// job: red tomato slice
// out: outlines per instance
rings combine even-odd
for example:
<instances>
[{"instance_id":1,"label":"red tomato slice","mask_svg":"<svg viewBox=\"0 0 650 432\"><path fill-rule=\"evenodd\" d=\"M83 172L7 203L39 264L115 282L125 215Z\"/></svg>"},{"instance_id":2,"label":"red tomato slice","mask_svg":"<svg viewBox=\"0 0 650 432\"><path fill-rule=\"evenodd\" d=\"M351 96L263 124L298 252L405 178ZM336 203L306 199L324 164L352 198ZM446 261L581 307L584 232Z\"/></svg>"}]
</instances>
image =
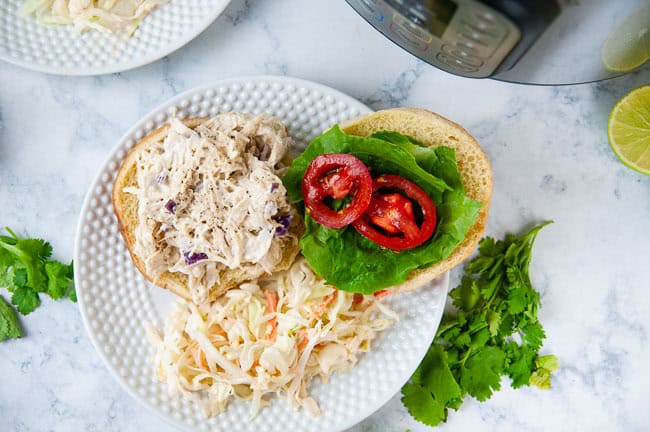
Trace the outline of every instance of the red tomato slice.
<instances>
[{"instance_id":1,"label":"red tomato slice","mask_svg":"<svg viewBox=\"0 0 650 432\"><path fill-rule=\"evenodd\" d=\"M374 178L372 197L366 212L352 223L356 230L364 236L383 247L396 251L413 248L427 241L433 234L436 228L437 218L435 206L426 192L414 183L400 176L387 174ZM418 225L413 208L414 203L418 205L422 221Z\"/></svg>"},{"instance_id":2,"label":"red tomato slice","mask_svg":"<svg viewBox=\"0 0 650 432\"><path fill-rule=\"evenodd\" d=\"M372 191L372 179L368 169L362 161L350 154L323 154L314 158L307 169L302 182L302 194L308 212L319 224L331 228L341 228L351 223L365 212L370 202ZM330 200L343 200L350 199L348 204L337 210L330 206Z\"/></svg>"}]
</instances>

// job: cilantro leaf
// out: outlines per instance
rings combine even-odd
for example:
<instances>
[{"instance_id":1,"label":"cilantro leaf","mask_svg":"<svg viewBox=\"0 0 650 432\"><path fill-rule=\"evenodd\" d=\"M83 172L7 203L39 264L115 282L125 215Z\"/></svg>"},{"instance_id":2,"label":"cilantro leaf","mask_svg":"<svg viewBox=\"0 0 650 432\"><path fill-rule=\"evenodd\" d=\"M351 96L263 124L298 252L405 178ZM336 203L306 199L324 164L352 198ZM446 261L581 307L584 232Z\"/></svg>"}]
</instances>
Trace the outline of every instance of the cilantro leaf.
<instances>
[{"instance_id":1,"label":"cilantro leaf","mask_svg":"<svg viewBox=\"0 0 650 432\"><path fill-rule=\"evenodd\" d=\"M515 315L510 313L506 313L503 317L501 323L499 327L499 339L503 339L504 336L508 336L512 334L515 330Z\"/></svg>"},{"instance_id":2,"label":"cilantro leaf","mask_svg":"<svg viewBox=\"0 0 650 432\"><path fill-rule=\"evenodd\" d=\"M462 279L461 285L460 285L452 290L449 295L453 300L454 305L460 309L468 310L473 308L481 298L478 286L478 282L474 279L466 276Z\"/></svg>"},{"instance_id":3,"label":"cilantro leaf","mask_svg":"<svg viewBox=\"0 0 650 432\"><path fill-rule=\"evenodd\" d=\"M9 289L10 291L14 291L16 287L22 287L26 286L28 278L27 269L19 267L15 269L13 273L13 281L12 279L13 285Z\"/></svg>"},{"instance_id":4,"label":"cilantro leaf","mask_svg":"<svg viewBox=\"0 0 650 432\"><path fill-rule=\"evenodd\" d=\"M479 274L489 270L494 266L496 258L488 256L479 256L468 263L466 267L466 271L471 274Z\"/></svg>"},{"instance_id":5,"label":"cilantro leaf","mask_svg":"<svg viewBox=\"0 0 650 432\"><path fill-rule=\"evenodd\" d=\"M50 257L52 253L52 248L50 244L44 240L40 239L28 238L23 239L17 239L16 244L17 247L27 254L35 258L39 259L44 260Z\"/></svg>"},{"instance_id":6,"label":"cilantro leaf","mask_svg":"<svg viewBox=\"0 0 650 432\"><path fill-rule=\"evenodd\" d=\"M68 292L68 290L72 282L72 270L71 265L67 265L57 261L47 261L45 264L45 272L48 278L48 286L47 293L54 299L59 299L65 296Z\"/></svg>"},{"instance_id":7,"label":"cilantro leaf","mask_svg":"<svg viewBox=\"0 0 650 432\"><path fill-rule=\"evenodd\" d=\"M459 334L457 338L453 341L453 346L459 348L469 347L472 341L470 331L466 331L460 334Z\"/></svg>"},{"instance_id":8,"label":"cilantro leaf","mask_svg":"<svg viewBox=\"0 0 650 432\"><path fill-rule=\"evenodd\" d=\"M14 310L1 295L0 298L0 342L9 339L19 338L23 335Z\"/></svg>"},{"instance_id":9,"label":"cilantro leaf","mask_svg":"<svg viewBox=\"0 0 650 432\"><path fill-rule=\"evenodd\" d=\"M68 294L68 298L72 301L76 303L77 301L77 295L76 290L74 284L74 263L72 260L69 265L69 276L72 282L69 288Z\"/></svg>"},{"instance_id":10,"label":"cilantro leaf","mask_svg":"<svg viewBox=\"0 0 650 432\"><path fill-rule=\"evenodd\" d=\"M535 350L539 350L545 337L545 333L544 330L539 322L527 324L521 328L523 335L523 340Z\"/></svg>"},{"instance_id":11,"label":"cilantro leaf","mask_svg":"<svg viewBox=\"0 0 650 432\"><path fill-rule=\"evenodd\" d=\"M434 343L430 348L419 368L415 372L413 378L414 383L420 385L431 393L439 402L444 403L462 396L462 392L451 371L447 362L447 354L442 346Z\"/></svg>"},{"instance_id":12,"label":"cilantro leaf","mask_svg":"<svg viewBox=\"0 0 650 432\"><path fill-rule=\"evenodd\" d=\"M520 346L512 341L506 344L507 366L505 371L512 381L511 385L514 389L528 384L534 367L533 366L536 351L526 346Z\"/></svg>"},{"instance_id":13,"label":"cilantro leaf","mask_svg":"<svg viewBox=\"0 0 650 432\"><path fill-rule=\"evenodd\" d=\"M11 301L16 307L16 308L21 314L26 315L30 313L34 310L40 305L40 299L37 292L33 289L29 287L23 286L15 289L12 296Z\"/></svg>"},{"instance_id":14,"label":"cilantro leaf","mask_svg":"<svg viewBox=\"0 0 650 432\"><path fill-rule=\"evenodd\" d=\"M14 283L15 277L15 272L14 267L10 266L3 271L0 267L0 288L2 287L6 288L11 291Z\"/></svg>"},{"instance_id":15,"label":"cilantro leaf","mask_svg":"<svg viewBox=\"0 0 650 432\"><path fill-rule=\"evenodd\" d=\"M473 396L479 401L483 401L491 397L493 390L498 390L500 387L501 373L505 359L505 355L503 351L496 347L484 347L475 354L469 357L465 365L461 370L461 383L468 393Z\"/></svg>"},{"instance_id":16,"label":"cilantro leaf","mask_svg":"<svg viewBox=\"0 0 650 432\"><path fill-rule=\"evenodd\" d=\"M478 286L482 297L488 302L494 298L496 292L500 289L502 282L502 278L500 274L496 274L493 276L488 274L487 278L476 279L477 284ZM500 269L500 265L494 267Z\"/></svg>"},{"instance_id":17,"label":"cilantro leaf","mask_svg":"<svg viewBox=\"0 0 650 432\"><path fill-rule=\"evenodd\" d=\"M77 294L74 285L72 285L68 294L68 296L71 301L76 303L77 301Z\"/></svg>"},{"instance_id":18,"label":"cilantro leaf","mask_svg":"<svg viewBox=\"0 0 650 432\"><path fill-rule=\"evenodd\" d=\"M15 260L12 254L8 251L3 248L0 247L0 274L3 274L8 271L9 268L13 265Z\"/></svg>"},{"instance_id":19,"label":"cilantro leaf","mask_svg":"<svg viewBox=\"0 0 650 432\"><path fill-rule=\"evenodd\" d=\"M14 256L14 266L22 263L27 273L27 284L36 291L44 293L47 289L47 280L43 266L45 259L51 255L51 246L43 240L39 239L26 239L18 238L10 229L5 228L13 237L3 236L0 242L0 248Z\"/></svg>"},{"instance_id":20,"label":"cilantro leaf","mask_svg":"<svg viewBox=\"0 0 650 432\"><path fill-rule=\"evenodd\" d=\"M498 334L502 320L501 312L493 310L489 310L487 314L487 320L489 332L492 337L496 336Z\"/></svg>"},{"instance_id":21,"label":"cilantro leaf","mask_svg":"<svg viewBox=\"0 0 650 432\"><path fill-rule=\"evenodd\" d=\"M426 425L435 426L446 420L446 411L444 405L432 397L431 393L426 390L421 386L413 383L407 383L402 389L402 396L401 401L407 408L410 414L417 420Z\"/></svg>"},{"instance_id":22,"label":"cilantro leaf","mask_svg":"<svg viewBox=\"0 0 650 432\"><path fill-rule=\"evenodd\" d=\"M478 247L481 255L493 257L497 256L502 253L504 247L503 242L495 242L494 238L487 236L480 240Z\"/></svg>"},{"instance_id":23,"label":"cilantro leaf","mask_svg":"<svg viewBox=\"0 0 650 432\"><path fill-rule=\"evenodd\" d=\"M506 277L509 283L518 287L525 285L524 277L520 269L516 266L508 266L506 269Z\"/></svg>"},{"instance_id":24,"label":"cilantro leaf","mask_svg":"<svg viewBox=\"0 0 650 432\"><path fill-rule=\"evenodd\" d=\"M529 300L524 289L511 289L508 291L507 300L508 310L510 314L518 314L524 311L526 307L529 303Z\"/></svg>"}]
</instances>

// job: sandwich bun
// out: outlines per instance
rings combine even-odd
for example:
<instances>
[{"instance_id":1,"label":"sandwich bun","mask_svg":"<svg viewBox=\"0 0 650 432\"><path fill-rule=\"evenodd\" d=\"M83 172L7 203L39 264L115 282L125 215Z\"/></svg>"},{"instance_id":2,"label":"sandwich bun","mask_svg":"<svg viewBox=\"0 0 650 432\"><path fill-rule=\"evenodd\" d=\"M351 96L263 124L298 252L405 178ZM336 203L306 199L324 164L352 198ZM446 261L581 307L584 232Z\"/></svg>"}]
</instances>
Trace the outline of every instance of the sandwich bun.
<instances>
[{"instance_id":1,"label":"sandwich bun","mask_svg":"<svg viewBox=\"0 0 650 432\"><path fill-rule=\"evenodd\" d=\"M395 292L404 292L414 290L428 283L445 272L458 265L471 255L485 231L493 187L492 172L489 159L476 140L461 126L437 114L423 109L409 108L396 108L374 112L341 124L341 130L350 135L367 136L380 131L393 131L410 136L427 146L447 146L455 149L458 167L468 197L482 203L476 220L467 233L465 238L447 258L428 267L412 271L405 282L388 289ZM120 231L135 265L146 279L188 300L192 300L185 274L165 272L156 279L147 274L144 261L134 253L135 229L138 224L138 200L135 195L124 192L124 188L137 186L136 165L138 152L165 139L169 126L165 125L149 134L138 142L124 159L114 182L112 200ZM252 265L245 265L241 268L221 270L219 283L210 288L209 300L213 300L228 290L240 284L263 276L264 271ZM282 237L282 259L273 271L288 269L301 250L297 241L305 230L301 219L295 218L289 229L290 235ZM182 122L193 129L208 118L191 118Z\"/></svg>"}]
</instances>

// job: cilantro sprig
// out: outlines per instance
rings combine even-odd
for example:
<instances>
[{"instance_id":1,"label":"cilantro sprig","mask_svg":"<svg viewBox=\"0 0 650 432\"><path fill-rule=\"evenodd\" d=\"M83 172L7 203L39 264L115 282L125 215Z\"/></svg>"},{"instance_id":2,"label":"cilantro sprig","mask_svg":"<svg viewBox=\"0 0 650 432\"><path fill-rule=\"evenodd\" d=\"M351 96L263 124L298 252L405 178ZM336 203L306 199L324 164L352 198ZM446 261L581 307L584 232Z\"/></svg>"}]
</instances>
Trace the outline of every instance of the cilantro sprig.
<instances>
[{"instance_id":1,"label":"cilantro sprig","mask_svg":"<svg viewBox=\"0 0 650 432\"><path fill-rule=\"evenodd\" d=\"M51 259L52 251L51 245L44 240L33 238L19 238L10 228L4 228L9 235L0 235L0 287L5 287L11 294L11 302L21 314L26 315L30 313L40 305L40 294L45 294L54 299L67 297L76 302L76 294L73 284L73 265ZM15 338L21 335L13 309L2 299L0 309L0 341L10 338Z\"/></svg>"},{"instance_id":2,"label":"cilantro sprig","mask_svg":"<svg viewBox=\"0 0 650 432\"><path fill-rule=\"evenodd\" d=\"M558 366L557 357L538 355L546 334L537 317L540 301L539 293L532 287L529 272L533 243L539 231L551 222L544 222L520 237L510 234L502 242L486 236L479 244L479 256L467 264L461 284L450 292L457 311L444 317L434 340L425 357L410 381L402 389L402 401L415 419L432 427L446 421L449 408L458 410L467 394L482 402L489 399L495 391L500 389L502 375L510 377L513 389L530 384L547 390L551 384L551 374Z\"/></svg>"},{"instance_id":3,"label":"cilantro sprig","mask_svg":"<svg viewBox=\"0 0 650 432\"><path fill-rule=\"evenodd\" d=\"M21 338L22 334L22 331L19 324L14 310L1 295L0 297L0 342L9 339Z\"/></svg>"}]
</instances>

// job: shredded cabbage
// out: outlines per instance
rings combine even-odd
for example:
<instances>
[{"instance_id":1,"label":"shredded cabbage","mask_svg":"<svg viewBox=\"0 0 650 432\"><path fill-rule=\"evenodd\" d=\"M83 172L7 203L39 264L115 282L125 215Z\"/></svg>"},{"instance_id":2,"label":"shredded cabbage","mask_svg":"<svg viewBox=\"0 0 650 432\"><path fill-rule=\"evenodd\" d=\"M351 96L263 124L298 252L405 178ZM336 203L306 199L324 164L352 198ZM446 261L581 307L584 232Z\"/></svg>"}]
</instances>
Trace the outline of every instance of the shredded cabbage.
<instances>
[{"instance_id":1,"label":"shredded cabbage","mask_svg":"<svg viewBox=\"0 0 650 432\"><path fill-rule=\"evenodd\" d=\"M115 32L123 30L129 37L134 33L141 19L157 6L168 2L171 0L26 0L18 11L21 16L35 15L41 23L48 25L73 25L80 33L89 29L94 29L105 32Z\"/></svg>"},{"instance_id":2,"label":"shredded cabbage","mask_svg":"<svg viewBox=\"0 0 650 432\"><path fill-rule=\"evenodd\" d=\"M170 396L181 395L200 404L206 417L222 413L232 398L251 400L253 415L270 403L268 396L274 393L283 395L294 409L302 408L315 417L321 413L318 404L308 393L309 382L318 375L325 383L333 372L346 373L358 360L358 352L370 350L370 340L397 320L397 315L375 297L339 291L323 282L301 256L289 269L253 282L245 283L229 291L211 304L198 305L182 300L177 303L174 311L166 318L162 334L147 322L147 336L155 351L153 360L155 377L167 384Z\"/></svg>"}]
</instances>

